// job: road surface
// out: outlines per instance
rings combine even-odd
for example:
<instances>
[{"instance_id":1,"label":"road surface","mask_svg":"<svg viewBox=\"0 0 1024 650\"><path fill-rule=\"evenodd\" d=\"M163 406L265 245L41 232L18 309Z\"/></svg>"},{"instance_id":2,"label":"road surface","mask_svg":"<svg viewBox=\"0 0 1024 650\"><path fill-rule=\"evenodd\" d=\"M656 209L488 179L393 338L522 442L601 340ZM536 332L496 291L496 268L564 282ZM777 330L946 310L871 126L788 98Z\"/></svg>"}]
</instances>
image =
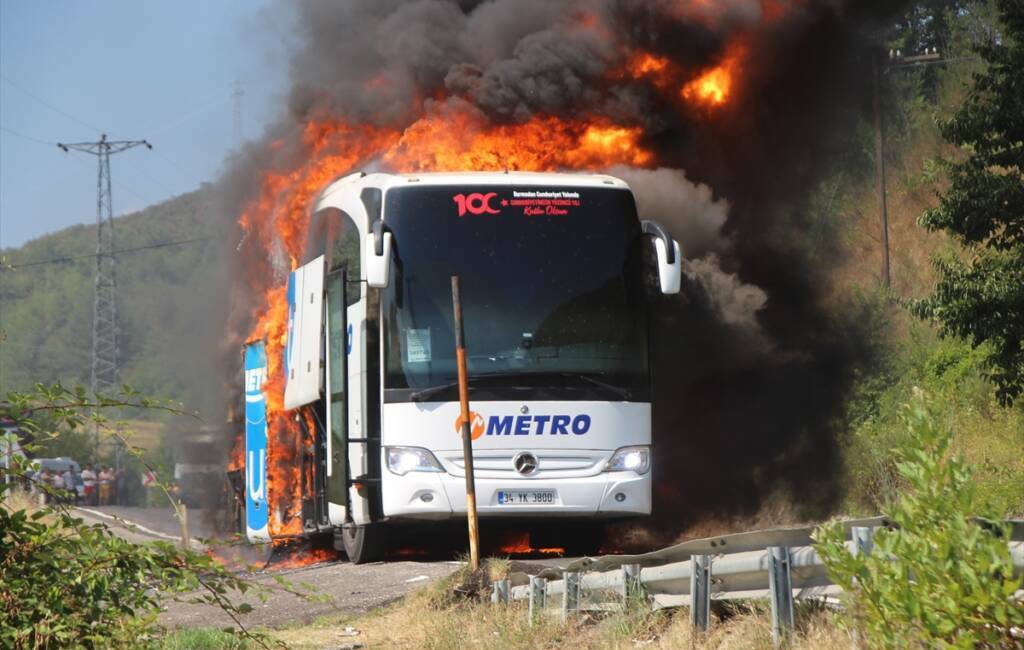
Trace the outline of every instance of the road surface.
<instances>
[{"instance_id":1,"label":"road surface","mask_svg":"<svg viewBox=\"0 0 1024 650\"><path fill-rule=\"evenodd\" d=\"M355 566L342 559L285 569L295 558L291 556L268 558L268 554L253 547L244 547L249 554L244 563L267 568L253 572L242 572L257 582L271 586L275 585L274 576L281 576L294 585L310 585L321 600L311 602L281 591L273 591L265 603L254 596L234 599L252 605L253 611L240 617L246 626L278 627L289 624L308 622L326 615L344 612L362 612L392 601L454 572L461 564L448 553L422 553L415 559L398 559ZM137 543L159 540L180 542L181 529L171 509L114 507L77 508L77 514L88 522L108 524L118 535ZM181 602L169 602L159 620L169 627L223 627L232 625L231 619L217 607ZM514 571L533 573L542 568L563 566L575 558L544 558L514 561ZM189 511L189 528L193 548L200 550L204 547L199 539L211 534L200 511Z\"/></svg>"}]
</instances>

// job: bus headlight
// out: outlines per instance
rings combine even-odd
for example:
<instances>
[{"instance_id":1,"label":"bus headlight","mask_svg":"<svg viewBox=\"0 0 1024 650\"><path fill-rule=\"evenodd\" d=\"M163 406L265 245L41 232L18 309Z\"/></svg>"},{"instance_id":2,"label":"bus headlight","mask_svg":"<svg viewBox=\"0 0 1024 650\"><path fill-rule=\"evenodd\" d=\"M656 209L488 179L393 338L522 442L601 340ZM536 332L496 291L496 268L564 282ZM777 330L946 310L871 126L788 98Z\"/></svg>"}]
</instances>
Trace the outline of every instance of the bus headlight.
<instances>
[{"instance_id":1,"label":"bus headlight","mask_svg":"<svg viewBox=\"0 0 1024 650\"><path fill-rule=\"evenodd\" d=\"M404 475L410 472L418 471L423 472L444 472L443 468L432 453L427 449L412 447L386 447L387 466L389 470L398 475Z\"/></svg>"},{"instance_id":2,"label":"bus headlight","mask_svg":"<svg viewBox=\"0 0 1024 650\"><path fill-rule=\"evenodd\" d=\"M605 467L605 471L633 471L639 474L644 474L648 472L650 468L650 448L646 446L632 446L618 449L613 455Z\"/></svg>"}]
</instances>

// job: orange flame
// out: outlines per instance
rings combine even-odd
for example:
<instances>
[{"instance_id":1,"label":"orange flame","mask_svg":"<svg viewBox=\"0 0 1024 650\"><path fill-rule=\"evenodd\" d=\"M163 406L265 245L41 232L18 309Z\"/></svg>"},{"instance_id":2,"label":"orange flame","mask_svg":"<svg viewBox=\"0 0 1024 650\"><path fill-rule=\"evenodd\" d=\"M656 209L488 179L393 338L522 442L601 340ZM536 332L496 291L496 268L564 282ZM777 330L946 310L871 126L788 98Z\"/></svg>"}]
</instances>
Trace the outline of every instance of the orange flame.
<instances>
[{"instance_id":1,"label":"orange flame","mask_svg":"<svg viewBox=\"0 0 1024 650\"><path fill-rule=\"evenodd\" d=\"M326 562L336 561L338 558L338 554L335 550L320 548L308 548L304 549L300 549L288 556L275 559L270 563L270 568L277 569L291 569Z\"/></svg>"},{"instance_id":2,"label":"orange flame","mask_svg":"<svg viewBox=\"0 0 1024 650\"><path fill-rule=\"evenodd\" d=\"M532 547L529 541L529 533L522 531L510 532L503 536L499 549L499 553L506 555L565 555L565 549L560 547L540 548L536 548Z\"/></svg>"},{"instance_id":3,"label":"orange flame","mask_svg":"<svg viewBox=\"0 0 1024 650\"><path fill-rule=\"evenodd\" d=\"M742 61L746 51L740 44L735 44L727 50L726 55L719 64L706 71L685 85L681 92L682 97L691 102L703 104L710 107L719 106L726 103L732 91L735 82L740 72Z\"/></svg>"},{"instance_id":4,"label":"orange flame","mask_svg":"<svg viewBox=\"0 0 1024 650\"><path fill-rule=\"evenodd\" d=\"M651 76L656 76L663 72L669 65L669 60L664 57L660 57L647 52L641 52L632 57L627 66L630 73L634 78L639 78Z\"/></svg>"},{"instance_id":5,"label":"orange flame","mask_svg":"<svg viewBox=\"0 0 1024 650\"><path fill-rule=\"evenodd\" d=\"M233 445L229 457L227 468L227 472L238 471L243 469L244 461L244 431L235 434Z\"/></svg>"},{"instance_id":6,"label":"orange flame","mask_svg":"<svg viewBox=\"0 0 1024 650\"><path fill-rule=\"evenodd\" d=\"M590 169L606 167L616 163L644 166L652 162L652 154L638 144L643 131L638 127L620 127L604 122L567 122L553 117L537 118L524 124L487 127L481 118L470 114L457 113L453 115L423 117L405 130L396 145L384 153L382 160L389 168L401 172L419 172L439 170L490 170L547 171L559 169Z\"/></svg>"},{"instance_id":7,"label":"orange flame","mask_svg":"<svg viewBox=\"0 0 1024 650\"><path fill-rule=\"evenodd\" d=\"M729 93L731 81L728 69L721 65L708 71L696 79L687 84L683 89L682 93L685 99L695 99L711 105L719 105L724 103Z\"/></svg>"}]
</instances>

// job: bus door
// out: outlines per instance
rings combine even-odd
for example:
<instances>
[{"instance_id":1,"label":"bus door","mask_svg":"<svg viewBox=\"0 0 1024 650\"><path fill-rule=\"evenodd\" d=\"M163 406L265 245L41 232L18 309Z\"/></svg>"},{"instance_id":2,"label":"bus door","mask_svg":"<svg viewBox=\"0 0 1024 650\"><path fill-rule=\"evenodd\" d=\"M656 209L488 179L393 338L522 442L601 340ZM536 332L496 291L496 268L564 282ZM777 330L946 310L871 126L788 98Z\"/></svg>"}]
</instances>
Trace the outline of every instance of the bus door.
<instances>
[{"instance_id":1,"label":"bus door","mask_svg":"<svg viewBox=\"0 0 1024 650\"><path fill-rule=\"evenodd\" d=\"M352 338L347 316L347 270L343 267L328 273L326 280L327 307L326 312L326 401L326 492L331 524L340 525L345 521L347 515L349 474L347 460L347 448L349 423L348 402L348 384L349 378L348 357L351 352Z\"/></svg>"}]
</instances>

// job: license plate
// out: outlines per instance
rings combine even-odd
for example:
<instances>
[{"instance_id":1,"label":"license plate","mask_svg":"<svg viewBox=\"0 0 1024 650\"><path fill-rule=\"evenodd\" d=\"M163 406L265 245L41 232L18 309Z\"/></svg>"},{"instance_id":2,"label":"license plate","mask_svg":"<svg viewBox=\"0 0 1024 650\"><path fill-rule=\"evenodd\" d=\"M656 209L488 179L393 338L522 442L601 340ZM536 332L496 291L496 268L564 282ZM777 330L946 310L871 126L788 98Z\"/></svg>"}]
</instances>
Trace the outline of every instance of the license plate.
<instances>
[{"instance_id":1,"label":"license plate","mask_svg":"<svg viewBox=\"0 0 1024 650\"><path fill-rule=\"evenodd\" d=\"M522 505L552 505L556 503L556 496L554 491L532 490L533 491L517 490L499 490L497 493L497 501L499 505L507 505L511 506Z\"/></svg>"}]
</instances>

